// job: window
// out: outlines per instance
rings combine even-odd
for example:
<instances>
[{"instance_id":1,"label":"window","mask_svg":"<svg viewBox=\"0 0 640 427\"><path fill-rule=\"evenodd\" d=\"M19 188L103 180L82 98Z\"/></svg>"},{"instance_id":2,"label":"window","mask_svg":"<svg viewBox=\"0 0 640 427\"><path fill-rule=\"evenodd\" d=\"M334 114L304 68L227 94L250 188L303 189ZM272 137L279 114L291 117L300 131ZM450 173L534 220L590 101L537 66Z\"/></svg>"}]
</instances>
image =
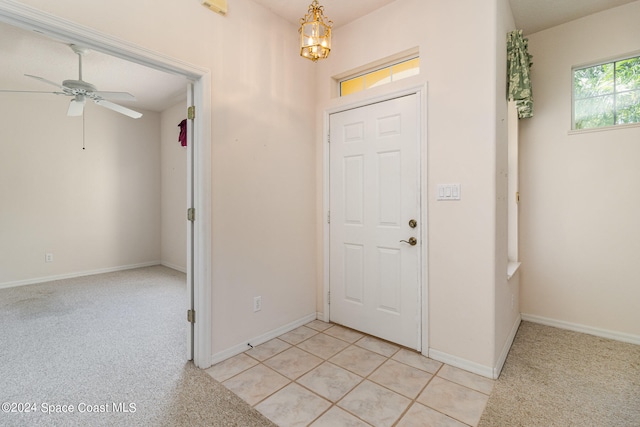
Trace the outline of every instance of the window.
<instances>
[{"instance_id":1,"label":"window","mask_svg":"<svg viewBox=\"0 0 640 427\"><path fill-rule=\"evenodd\" d=\"M412 58L386 66L382 68L367 72L363 74L340 81L340 96L344 96L394 81L400 80L411 76L419 74L419 58Z\"/></svg>"},{"instance_id":2,"label":"window","mask_svg":"<svg viewBox=\"0 0 640 427\"><path fill-rule=\"evenodd\" d=\"M582 68L573 69L573 129L584 129L618 125L640 122L640 56L629 58Z\"/></svg>"}]
</instances>

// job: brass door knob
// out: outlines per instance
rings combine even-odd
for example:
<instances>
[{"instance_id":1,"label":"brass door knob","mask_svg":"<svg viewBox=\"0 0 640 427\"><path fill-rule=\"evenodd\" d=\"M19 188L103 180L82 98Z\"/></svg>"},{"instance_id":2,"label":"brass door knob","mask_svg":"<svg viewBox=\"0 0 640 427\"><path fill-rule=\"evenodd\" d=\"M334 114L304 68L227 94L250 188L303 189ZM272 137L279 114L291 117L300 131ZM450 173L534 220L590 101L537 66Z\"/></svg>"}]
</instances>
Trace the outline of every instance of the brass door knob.
<instances>
[{"instance_id":1,"label":"brass door knob","mask_svg":"<svg viewBox=\"0 0 640 427\"><path fill-rule=\"evenodd\" d=\"M399 241L402 242L410 244L411 246L415 246L417 243L417 239L414 237L410 237L408 241L407 240L403 240Z\"/></svg>"}]
</instances>

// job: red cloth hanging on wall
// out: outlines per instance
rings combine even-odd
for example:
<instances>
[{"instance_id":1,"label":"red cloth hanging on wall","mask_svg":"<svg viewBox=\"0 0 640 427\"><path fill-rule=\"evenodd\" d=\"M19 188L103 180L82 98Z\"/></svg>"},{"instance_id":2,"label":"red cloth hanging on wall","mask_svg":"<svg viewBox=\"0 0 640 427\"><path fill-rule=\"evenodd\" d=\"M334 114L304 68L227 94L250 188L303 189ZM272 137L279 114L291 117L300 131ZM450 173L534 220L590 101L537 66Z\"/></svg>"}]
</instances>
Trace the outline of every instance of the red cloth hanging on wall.
<instances>
[{"instance_id":1,"label":"red cloth hanging on wall","mask_svg":"<svg viewBox=\"0 0 640 427\"><path fill-rule=\"evenodd\" d=\"M181 144L181 146L186 147L187 145L187 128L186 123L187 125L187 120L185 119L183 120L182 120L178 126L180 129L178 140Z\"/></svg>"}]
</instances>

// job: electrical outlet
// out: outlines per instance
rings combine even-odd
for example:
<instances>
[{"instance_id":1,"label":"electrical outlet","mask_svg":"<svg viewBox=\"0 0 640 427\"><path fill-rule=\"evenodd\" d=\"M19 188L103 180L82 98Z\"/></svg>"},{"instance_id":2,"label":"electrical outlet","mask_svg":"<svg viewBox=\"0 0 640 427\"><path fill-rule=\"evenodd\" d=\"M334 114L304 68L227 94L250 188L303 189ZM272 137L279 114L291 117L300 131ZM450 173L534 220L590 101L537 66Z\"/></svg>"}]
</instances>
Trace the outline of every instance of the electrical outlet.
<instances>
[{"instance_id":1,"label":"electrical outlet","mask_svg":"<svg viewBox=\"0 0 640 427\"><path fill-rule=\"evenodd\" d=\"M45 256L45 262L49 263L52 262L53 262L53 254L51 253L46 253Z\"/></svg>"},{"instance_id":2,"label":"electrical outlet","mask_svg":"<svg viewBox=\"0 0 640 427\"><path fill-rule=\"evenodd\" d=\"M256 312L260 311L262 307L261 298L261 296L256 296L255 298L254 296L253 307L253 311Z\"/></svg>"}]
</instances>

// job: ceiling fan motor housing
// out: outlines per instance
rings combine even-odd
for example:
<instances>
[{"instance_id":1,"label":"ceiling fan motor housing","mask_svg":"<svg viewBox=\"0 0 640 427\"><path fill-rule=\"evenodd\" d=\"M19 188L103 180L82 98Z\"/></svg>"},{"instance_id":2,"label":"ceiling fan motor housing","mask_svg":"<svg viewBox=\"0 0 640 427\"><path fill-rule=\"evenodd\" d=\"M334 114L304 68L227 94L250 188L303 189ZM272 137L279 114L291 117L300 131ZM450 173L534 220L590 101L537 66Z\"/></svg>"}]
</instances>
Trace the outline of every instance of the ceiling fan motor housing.
<instances>
[{"instance_id":1,"label":"ceiling fan motor housing","mask_svg":"<svg viewBox=\"0 0 640 427\"><path fill-rule=\"evenodd\" d=\"M95 92L97 88L93 85L84 81L78 80L63 80L62 86L69 89L74 95L80 93Z\"/></svg>"}]
</instances>

